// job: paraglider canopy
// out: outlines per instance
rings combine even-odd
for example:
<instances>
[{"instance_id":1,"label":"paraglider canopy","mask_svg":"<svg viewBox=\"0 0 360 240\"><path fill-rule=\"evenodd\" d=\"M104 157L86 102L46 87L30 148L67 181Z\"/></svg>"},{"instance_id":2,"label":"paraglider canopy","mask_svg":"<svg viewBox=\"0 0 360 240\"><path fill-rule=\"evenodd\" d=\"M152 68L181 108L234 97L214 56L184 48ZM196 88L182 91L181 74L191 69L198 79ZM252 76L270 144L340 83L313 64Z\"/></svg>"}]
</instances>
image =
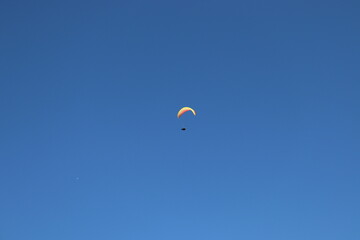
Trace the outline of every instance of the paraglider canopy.
<instances>
[{"instance_id":1,"label":"paraglider canopy","mask_svg":"<svg viewBox=\"0 0 360 240\"><path fill-rule=\"evenodd\" d=\"M178 119L179 118L186 112L190 111L195 115L196 115L196 111L193 109L189 107L184 107L180 109L177 115Z\"/></svg>"}]
</instances>

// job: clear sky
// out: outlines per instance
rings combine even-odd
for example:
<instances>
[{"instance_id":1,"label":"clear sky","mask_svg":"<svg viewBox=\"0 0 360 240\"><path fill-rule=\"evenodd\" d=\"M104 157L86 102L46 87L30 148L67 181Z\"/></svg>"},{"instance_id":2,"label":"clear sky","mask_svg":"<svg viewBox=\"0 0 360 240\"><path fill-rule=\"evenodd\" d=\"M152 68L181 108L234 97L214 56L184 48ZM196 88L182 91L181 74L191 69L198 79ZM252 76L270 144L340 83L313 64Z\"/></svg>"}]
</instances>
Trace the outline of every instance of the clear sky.
<instances>
[{"instance_id":1,"label":"clear sky","mask_svg":"<svg viewBox=\"0 0 360 240\"><path fill-rule=\"evenodd\" d=\"M286 0L202 1L148 1L72 0L50 1L0 0L0 240L142 240L146 239L163 240L265 240L356 240L360 239L360 32L360 0L290 1ZM184 115L187 131L181 131L182 124L176 117L178 108L189 105L198 111L198 116Z\"/></svg>"}]
</instances>

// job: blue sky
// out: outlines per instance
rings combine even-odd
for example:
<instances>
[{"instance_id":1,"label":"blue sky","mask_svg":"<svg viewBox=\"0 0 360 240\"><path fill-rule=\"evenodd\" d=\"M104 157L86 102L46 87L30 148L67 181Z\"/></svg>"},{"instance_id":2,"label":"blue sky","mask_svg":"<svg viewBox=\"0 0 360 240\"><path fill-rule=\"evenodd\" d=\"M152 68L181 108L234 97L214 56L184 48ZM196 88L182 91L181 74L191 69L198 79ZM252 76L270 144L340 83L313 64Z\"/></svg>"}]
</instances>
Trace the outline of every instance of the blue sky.
<instances>
[{"instance_id":1,"label":"blue sky","mask_svg":"<svg viewBox=\"0 0 360 240\"><path fill-rule=\"evenodd\" d=\"M47 1L1 0L0 8L0 240L34 239L39 240L118 239L141 240L145 239L168 240L198 239L297 240L339 239L360 240L360 150L360 90L360 28L359 1L87 1ZM198 111L198 116L184 115L184 122L176 119L178 108L189 105ZM185 121L188 131L179 130Z\"/></svg>"}]
</instances>

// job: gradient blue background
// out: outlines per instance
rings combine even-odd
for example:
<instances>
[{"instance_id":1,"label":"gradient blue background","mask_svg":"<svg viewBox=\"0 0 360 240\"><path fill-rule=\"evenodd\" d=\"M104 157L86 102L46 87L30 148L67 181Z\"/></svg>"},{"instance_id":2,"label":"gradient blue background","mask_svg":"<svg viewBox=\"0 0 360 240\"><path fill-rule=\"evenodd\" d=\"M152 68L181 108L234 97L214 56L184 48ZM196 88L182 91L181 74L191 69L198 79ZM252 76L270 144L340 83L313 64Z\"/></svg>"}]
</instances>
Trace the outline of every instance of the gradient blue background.
<instances>
[{"instance_id":1,"label":"gradient blue background","mask_svg":"<svg viewBox=\"0 0 360 240\"><path fill-rule=\"evenodd\" d=\"M256 240L360 240L360 81L360 1L197 1L98 1L72 0L50 1L0 0L0 240L7 240L119 240L193 240L203 239ZM189 131L180 131L181 124L176 117L178 108L189 105L198 111L198 117L184 116Z\"/></svg>"}]
</instances>

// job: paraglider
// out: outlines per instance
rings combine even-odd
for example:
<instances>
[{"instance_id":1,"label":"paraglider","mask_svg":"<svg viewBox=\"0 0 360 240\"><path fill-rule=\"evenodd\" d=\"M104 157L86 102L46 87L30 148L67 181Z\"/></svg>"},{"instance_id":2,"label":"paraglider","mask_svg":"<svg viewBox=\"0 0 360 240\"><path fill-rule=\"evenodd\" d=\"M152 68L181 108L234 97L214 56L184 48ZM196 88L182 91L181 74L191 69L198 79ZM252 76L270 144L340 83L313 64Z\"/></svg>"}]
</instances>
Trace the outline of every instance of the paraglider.
<instances>
[{"instance_id":1,"label":"paraglider","mask_svg":"<svg viewBox=\"0 0 360 240\"><path fill-rule=\"evenodd\" d=\"M196 111L193 109L189 107L184 107L182 108L178 111L177 116L179 118L185 113L191 111L195 117L196 115ZM187 129L184 127L182 127L181 130L184 131Z\"/></svg>"}]
</instances>

